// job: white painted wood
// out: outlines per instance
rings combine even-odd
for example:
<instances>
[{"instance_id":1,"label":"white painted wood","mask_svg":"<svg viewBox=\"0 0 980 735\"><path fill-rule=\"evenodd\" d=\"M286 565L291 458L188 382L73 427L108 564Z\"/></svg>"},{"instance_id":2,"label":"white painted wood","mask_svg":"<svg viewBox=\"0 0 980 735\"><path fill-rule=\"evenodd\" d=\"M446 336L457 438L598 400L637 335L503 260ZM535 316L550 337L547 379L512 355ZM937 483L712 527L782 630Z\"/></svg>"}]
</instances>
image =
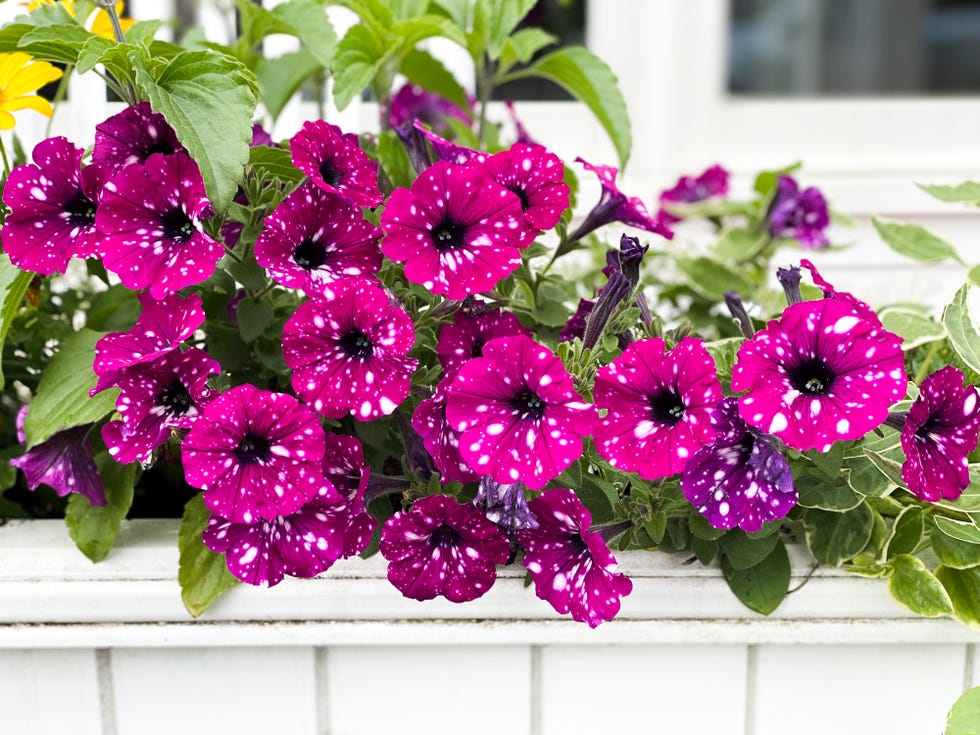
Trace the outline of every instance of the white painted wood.
<instances>
[{"instance_id":1,"label":"white painted wood","mask_svg":"<svg viewBox=\"0 0 980 735\"><path fill-rule=\"evenodd\" d=\"M117 735L173 735L177 733L235 732L244 735L267 735L271 733L313 733L316 728L315 716L313 652L311 648L253 648L119 649L111 651L113 689Z\"/></svg>"},{"instance_id":2,"label":"white painted wood","mask_svg":"<svg viewBox=\"0 0 980 735\"><path fill-rule=\"evenodd\" d=\"M566 735L570 733L662 732L719 733L742 735L745 715L746 650L744 646L678 646L619 645L590 647L572 646L543 646L540 656L541 735Z\"/></svg>"},{"instance_id":3,"label":"white painted wood","mask_svg":"<svg viewBox=\"0 0 980 735\"><path fill-rule=\"evenodd\" d=\"M530 655L527 646L506 646L430 645L426 646L346 647L329 649L327 666L331 735L374 735L378 733L397 733L407 735L425 735L442 732L457 732L469 735L493 735L528 732L530 719ZM372 692L365 698L365 686Z\"/></svg>"},{"instance_id":4,"label":"white painted wood","mask_svg":"<svg viewBox=\"0 0 980 735\"><path fill-rule=\"evenodd\" d=\"M946 712L962 691L965 647L957 645L910 645L895 647L861 645L839 646L762 646L756 652L754 715L755 730L750 735L825 735L829 733L887 733L891 735L919 735L941 732L945 724Z\"/></svg>"},{"instance_id":5,"label":"white painted wood","mask_svg":"<svg viewBox=\"0 0 980 735\"><path fill-rule=\"evenodd\" d=\"M71 735L97 735L103 731L101 722L99 693L97 684L95 652L91 650L0 650L0 730L8 735L65 735L65 722L71 722Z\"/></svg>"}]
</instances>

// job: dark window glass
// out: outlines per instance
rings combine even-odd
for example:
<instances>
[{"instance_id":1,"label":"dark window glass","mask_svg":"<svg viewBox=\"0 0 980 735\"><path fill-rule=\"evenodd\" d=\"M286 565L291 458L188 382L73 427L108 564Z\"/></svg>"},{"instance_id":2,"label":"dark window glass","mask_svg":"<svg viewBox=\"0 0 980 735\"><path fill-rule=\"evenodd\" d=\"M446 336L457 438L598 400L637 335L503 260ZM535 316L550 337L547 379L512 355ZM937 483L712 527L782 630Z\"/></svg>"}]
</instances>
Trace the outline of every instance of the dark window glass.
<instances>
[{"instance_id":1,"label":"dark window glass","mask_svg":"<svg viewBox=\"0 0 980 735\"><path fill-rule=\"evenodd\" d=\"M733 94L786 96L841 95L927 95L980 93L980 0L733 0L729 42L728 87Z\"/></svg>"}]
</instances>

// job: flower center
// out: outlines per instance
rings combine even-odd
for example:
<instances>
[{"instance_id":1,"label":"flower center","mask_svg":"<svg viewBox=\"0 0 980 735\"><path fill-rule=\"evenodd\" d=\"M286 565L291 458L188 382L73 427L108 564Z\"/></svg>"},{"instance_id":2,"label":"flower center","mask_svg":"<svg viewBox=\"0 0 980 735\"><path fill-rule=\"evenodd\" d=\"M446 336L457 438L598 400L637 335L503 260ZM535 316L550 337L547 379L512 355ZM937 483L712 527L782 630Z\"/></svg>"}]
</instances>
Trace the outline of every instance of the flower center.
<instances>
[{"instance_id":1,"label":"flower center","mask_svg":"<svg viewBox=\"0 0 980 735\"><path fill-rule=\"evenodd\" d=\"M804 361L793 367L787 369L787 374L793 387L801 393L813 396L820 396L827 395L833 387L835 375L831 369L819 358L813 358Z\"/></svg>"},{"instance_id":2,"label":"flower center","mask_svg":"<svg viewBox=\"0 0 980 735\"><path fill-rule=\"evenodd\" d=\"M324 264L327 260L326 251L322 244L311 239L307 238L302 241L295 249L293 255L294 260L299 267L305 270L314 270Z\"/></svg>"},{"instance_id":3,"label":"flower center","mask_svg":"<svg viewBox=\"0 0 980 735\"><path fill-rule=\"evenodd\" d=\"M483 356L483 348L485 345L485 341L482 337L478 337L474 342L471 349L471 357L476 358Z\"/></svg>"},{"instance_id":4,"label":"flower center","mask_svg":"<svg viewBox=\"0 0 980 735\"><path fill-rule=\"evenodd\" d=\"M447 217L440 222L431 232L432 241L434 245L439 252L444 252L463 247L465 243L466 227L463 225Z\"/></svg>"},{"instance_id":5,"label":"flower center","mask_svg":"<svg viewBox=\"0 0 980 735\"><path fill-rule=\"evenodd\" d=\"M95 204L79 189L69 201L64 204L63 211L69 215L68 219L72 225L79 226L91 226L94 224L96 208Z\"/></svg>"},{"instance_id":6,"label":"flower center","mask_svg":"<svg viewBox=\"0 0 980 735\"><path fill-rule=\"evenodd\" d=\"M341 337L339 341L340 346L345 356L354 360L365 361L369 359L373 354L373 344L367 336L358 329L354 328Z\"/></svg>"},{"instance_id":7,"label":"flower center","mask_svg":"<svg viewBox=\"0 0 980 735\"><path fill-rule=\"evenodd\" d=\"M674 426L682 420L685 412L685 407L683 401L675 392L668 389L664 389L648 398L653 420L658 423L669 426Z\"/></svg>"},{"instance_id":8,"label":"flower center","mask_svg":"<svg viewBox=\"0 0 980 735\"><path fill-rule=\"evenodd\" d=\"M547 404L536 394L528 388L525 387L511 399L510 404L518 418L533 421L539 421L542 417L545 411Z\"/></svg>"},{"instance_id":9,"label":"flower center","mask_svg":"<svg viewBox=\"0 0 980 735\"><path fill-rule=\"evenodd\" d=\"M235 456L242 465L249 465L267 461L271 458L270 443L267 439L249 432L242 439L234 451Z\"/></svg>"},{"instance_id":10,"label":"flower center","mask_svg":"<svg viewBox=\"0 0 980 735\"><path fill-rule=\"evenodd\" d=\"M165 409L168 414L176 416L186 415L193 405L193 401L187 389L180 380L175 379L157 395L156 401L156 405L161 406Z\"/></svg>"},{"instance_id":11,"label":"flower center","mask_svg":"<svg viewBox=\"0 0 980 735\"><path fill-rule=\"evenodd\" d=\"M158 153L169 155L176 153L174 146L164 139L157 137L152 140L152 142L145 147L141 157L141 163L144 163L152 155Z\"/></svg>"},{"instance_id":12,"label":"flower center","mask_svg":"<svg viewBox=\"0 0 980 735\"><path fill-rule=\"evenodd\" d=\"M164 238L182 244L188 241L193 235L195 230L192 222L183 209L178 206L173 208L161 216L161 224Z\"/></svg>"},{"instance_id":13,"label":"flower center","mask_svg":"<svg viewBox=\"0 0 980 735\"><path fill-rule=\"evenodd\" d=\"M526 212L530 205L529 198L526 191L521 186L514 185L506 187L519 198L522 207L522 211Z\"/></svg>"},{"instance_id":14,"label":"flower center","mask_svg":"<svg viewBox=\"0 0 980 735\"><path fill-rule=\"evenodd\" d=\"M328 158L322 162L319 167L319 172L324 182L331 186L335 187L340 183L343 176L343 172L335 164L333 160Z\"/></svg>"},{"instance_id":15,"label":"flower center","mask_svg":"<svg viewBox=\"0 0 980 735\"><path fill-rule=\"evenodd\" d=\"M444 548L448 548L457 545L461 538L458 532L448 525L444 523L435 530L431 536L430 543L431 547Z\"/></svg>"},{"instance_id":16,"label":"flower center","mask_svg":"<svg viewBox=\"0 0 980 735\"><path fill-rule=\"evenodd\" d=\"M588 548L580 532L570 537L569 541L573 554L578 555L587 552Z\"/></svg>"}]
</instances>

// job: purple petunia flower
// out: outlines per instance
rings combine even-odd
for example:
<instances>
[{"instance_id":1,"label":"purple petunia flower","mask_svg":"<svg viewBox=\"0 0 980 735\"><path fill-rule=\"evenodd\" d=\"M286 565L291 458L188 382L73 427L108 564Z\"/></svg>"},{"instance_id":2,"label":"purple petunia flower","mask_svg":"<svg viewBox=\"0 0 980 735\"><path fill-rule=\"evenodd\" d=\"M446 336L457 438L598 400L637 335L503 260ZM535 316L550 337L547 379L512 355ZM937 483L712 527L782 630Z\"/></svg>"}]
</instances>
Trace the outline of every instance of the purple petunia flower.
<instances>
[{"instance_id":1,"label":"purple petunia flower","mask_svg":"<svg viewBox=\"0 0 980 735\"><path fill-rule=\"evenodd\" d=\"M719 529L729 529L737 526L747 532L759 531L765 523L783 518L797 502L798 497L788 463L772 439L747 425L739 414L737 398L729 397L720 402L711 417L712 425L717 432L712 443L697 451L684 469L681 484L685 497L712 526Z\"/></svg>"},{"instance_id":2,"label":"purple petunia flower","mask_svg":"<svg viewBox=\"0 0 980 735\"><path fill-rule=\"evenodd\" d=\"M147 462L156 448L165 442L174 428L189 429L215 394L207 385L208 376L221 373L220 365L202 349L191 348L184 352L175 350L165 353L153 362L143 362L125 371L117 382L121 390L115 406L122 420L111 421L102 428L102 435L110 454L118 463Z\"/></svg>"},{"instance_id":3,"label":"purple petunia flower","mask_svg":"<svg viewBox=\"0 0 980 735\"><path fill-rule=\"evenodd\" d=\"M250 147L265 146L276 148L282 148L279 144L275 142L268 131L259 123L255 122L252 127L252 135L250 143Z\"/></svg>"},{"instance_id":4,"label":"purple petunia flower","mask_svg":"<svg viewBox=\"0 0 980 735\"><path fill-rule=\"evenodd\" d=\"M482 356L483 347L494 338L521 335L531 336L532 332L521 325L516 316L512 313L496 309L474 316L469 316L458 310L454 316L454 323L444 325L439 333L437 352L445 377L451 379L462 365L470 359Z\"/></svg>"},{"instance_id":5,"label":"purple petunia flower","mask_svg":"<svg viewBox=\"0 0 980 735\"><path fill-rule=\"evenodd\" d=\"M117 173L106 185L102 203L96 214L96 226L103 235L99 250L106 268L117 274L126 287L136 290L147 288L155 299L162 299L168 294L207 279L224 253L223 245L205 234L201 228L201 220L213 214L197 164L185 154L168 155L154 154L142 165L132 165Z\"/></svg>"},{"instance_id":6,"label":"purple petunia flower","mask_svg":"<svg viewBox=\"0 0 980 735\"><path fill-rule=\"evenodd\" d=\"M45 484L53 488L59 497L75 492L83 496L94 506L105 506L106 500L102 479L94 460L92 446L88 436L92 424L71 427L56 433L43 442L34 446L21 456L9 460L9 464L24 471L29 490L36 490L39 484ZM17 420L18 439L24 444L23 425L29 407L24 406L18 413Z\"/></svg>"},{"instance_id":7,"label":"purple petunia flower","mask_svg":"<svg viewBox=\"0 0 980 735\"><path fill-rule=\"evenodd\" d=\"M354 437L327 433L325 440L325 451L323 461L324 475L334 486L344 503L345 518L343 558L348 558L359 554L369 546L378 521L366 511L364 496L370 476L370 468L364 461L362 444Z\"/></svg>"},{"instance_id":8,"label":"purple petunia flower","mask_svg":"<svg viewBox=\"0 0 980 735\"><path fill-rule=\"evenodd\" d=\"M325 481L316 497L291 514L258 521L252 524L232 522L218 515L212 515L202 534L203 541L210 550L226 554L226 566L235 577L249 584L261 586L273 586L282 581L284 575L306 578L312 578L326 570L343 554L346 522L345 512L339 512L334 489Z\"/></svg>"},{"instance_id":9,"label":"purple petunia flower","mask_svg":"<svg viewBox=\"0 0 980 735\"><path fill-rule=\"evenodd\" d=\"M473 502L479 507L483 507L486 516L509 534L513 534L521 530L538 528L538 523L535 516L529 509L523 483L500 484L488 477L483 477L480 482L478 493Z\"/></svg>"},{"instance_id":10,"label":"purple petunia flower","mask_svg":"<svg viewBox=\"0 0 980 735\"><path fill-rule=\"evenodd\" d=\"M356 134L343 134L339 128L322 120L304 122L303 128L290 139L290 148L293 164L311 179L315 185L328 192L336 193L349 199L359 206L375 207L383 202L378 186L378 164L370 160L360 146Z\"/></svg>"},{"instance_id":11,"label":"purple petunia flower","mask_svg":"<svg viewBox=\"0 0 980 735\"><path fill-rule=\"evenodd\" d=\"M667 353L663 339L646 339L631 343L617 359L597 372L594 393L596 408L609 410L594 431L596 451L617 469L636 472L646 480L674 475L682 471L693 454L712 439L715 432L711 425L711 412L722 397L722 388L716 376L714 361L703 346L702 340L686 337Z\"/></svg>"},{"instance_id":12,"label":"purple petunia flower","mask_svg":"<svg viewBox=\"0 0 980 735\"><path fill-rule=\"evenodd\" d=\"M128 108L97 125L92 156L93 162L107 167L112 174L132 164L143 164L154 154L168 155L187 152L162 114L154 112L146 101Z\"/></svg>"},{"instance_id":13,"label":"purple petunia flower","mask_svg":"<svg viewBox=\"0 0 980 735\"><path fill-rule=\"evenodd\" d=\"M588 317L590 316L596 305L594 301L580 298L576 311L561 330L558 335L558 341L571 341L577 338L581 340L584 336Z\"/></svg>"},{"instance_id":14,"label":"purple petunia flower","mask_svg":"<svg viewBox=\"0 0 980 735\"><path fill-rule=\"evenodd\" d=\"M555 354L526 335L494 339L484 347L483 357L473 359L462 366L449 390L446 414L451 426L462 434L459 445L464 460L471 468L502 483L522 481L531 489L540 489L582 455L582 437L590 434L597 419L596 409L575 392L573 380Z\"/></svg>"},{"instance_id":15,"label":"purple petunia flower","mask_svg":"<svg viewBox=\"0 0 980 735\"><path fill-rule=\"evenodd\" d=\"M409 189L396 189L390 196L387 207L381 216L381 224L386 233L382 246L385 255L397 262L403 262L406 280L423 285L433 293L456 299L488 290L518 267L521 261L518 248L525 244L524 218L518 196L493 181L482 167L476 164L462 166L438 161L418 177Z\"/></svg>"},{"instance_id":16,"label":"purple petunia flower","mask_svg":"<svg viewBox=\"0 0 980 735\"><path fill-rule=\"evenodd\" d=\"M548 230L555 226L568 206L570 189L564 181L564 166L560 159L542 146L529 146L517 143L508 150L494 154L483 163L485 167L495 181L517 195L520 200L525 219L529 226L529 241L534 239L536 230Z\"/></svg>"},{"instance_id":17,"label":"purple petunia flower","mask_svg":"<svg viewBox=\"0 0 980 735\"><path fill-rule=\"evenodd\" d=\"M313 411L290 395L265 391L246 384L232 388L211 401L184 439L182 453L186 480L190 485L204 490L203 498L206 506L214 513L234 523L250 524L294 513L320 492L325 482L321 463L324 453L324 433L319 419Z\"/></svg>"},{"instance_id":18,"label":"purple petunia flower","mask_svg":"<svg viewBox=\"0 0 980 735\"><path fill-rule=\"evenodd\" d=\"M91 396L116 384L124 371L138 364L154 360L177 348L181 342L191 337L205 319L201 298L198 294L189 294L185 299L176 294L170 294L161 301L156 301L146 292L137 296L143 308L134 327L127 331L107 334L96 343L93 370L98 377L98 382L90 392Z\"/></svg>"},{"instance_id":19,"label":"purple petunia flower","mask_svg":"<svg viewBox=\"0 0 980 735\"><path fill-rule=\"evenodd\" d=\"M642 201L636 197L628 197L619 190L616 183L617 169L609 166L593 165L579 157L575 160L597 176L602 187L600 200L573 234L567 240L571 242L578 240L602 226L616 222L657 234L669 239L673 238L673 233L665 223L651 217Z\"/></svg>"},{"instance_id":20,"label":"purple petunia flower","mask_svg":"<svg viewBox=\"0 0 980 735\"><path fill-rule=\"evenodd\" d=\"M292 383L294 390L320 413L330 418L339 418L349 413L361 421L370 421L393 412L409 393L411 376L418 365L418 360L406 356L414 342L414 326L406 311L390 304L387 295L380 287L355 279L344 279L333 284L334 298L330 300L318 298L303 303L286 323L283 330L282 349L287 366L293 370Z\"/></svg>"},{"instance_id":21,"label":"purple petunia flower","mask_svg":"<svg viewBox=\"0 0 980 735\"><path fill-rule=\"evenodd\" d=\"M412 426L423 440L424 446L441 475L443 484L455 481L465 483L478 480L481 476L472 470L462 457L459 445L461 433L455 430L446 418L446 407L449 388L455 376L455 372L442 380L437 387L433 396L420 401L412 417Z\"/></svg>"},{"instance_id":22,"label":"purple petunia flower","mask_svg":"<svg viewBox=\"0 0 980 735\"><path fill-rule=\"evenodd\" d=\"M458 502L452 496L432 495L415 500L410 511L399 512L386 521L382 529L380 552L389 562L387 574L389 581L406 597L418 600L428 600L440 595L453 602L467 602L478 598L487 592L496 580L496 565L506 563L510 554L509 542L498 526L471 504Z\"/></svg>"},{"instance_id":23,"label":"purple petunia flower","mask_svg":"<svg viewBox=\"0 0 980 735\"><path fill-rule=\"evenodd\" d=\"M830 223L830 219L827 204L821 192L813 186L801 191L793 178L784 175L779 177L775 194L768 213L769 231L773 237L796 238L805 249L820 249L829 245L825 232Z\"/></svg>"},{"instance_id":24,"label":"purple petunia flower","mask_svg":"<svg viewBox=\"0 0 980 735\"><path fill-rule=\"evenodd\" d=\"M308 183L288 195L265 220L265 227L255 243L255 257L258 264L268 269L274 280L288 287L301 289L309 295L322 293L328 297L332 296L331 284L340 278L369 276L378 272L383 260L379 244L382 231L364 219L361 209L339 194L325 191Z\"/></svg>"},{"instance_id":25,"label":"purple petunia flower","mask_svg":"<svg viewBox=\"0 0 980 735\"><path fill-rule=\"evenodd\" d=\"M970 483L968 455L977 448L980 424L980 394L974 385L964 385L964 374L952 366L946 366L927 377L921 384L919 397L911 406L901 433L901 443L906 456L902 469L902 478L917 497L935 503L942 498L955 500Z\"/></svg>"},{"instance_id":26,"label":"purple petunia flower","mask_svg":"<svg viewBox=\"0 0 980 735\"><path fill-rule=\"evenodd\" d=\"M740 413L748 424L776 436L789 446L802 451L816 448L825 452L838 440L858 439L887 418L889 405L905 396L907 384L901 338L866 318L846 302L829 299L800 302L787 307L780 319L771 321L740 347L733 370L732 391L748 391L740 400Z\"/></svg>"},{"instance_id":27,"label":"purple petunia flower","mask_svg":"<svg viewBox=\"0 0 980 735\"><path fill-rule=\"evenodd\" d=\"M682 217L672 214L661 205L665 203L693 203L716 197L722 197L728 194L730 173L721 166L716 164L710 167L697 177L691 176L682 176L673 187L661 193L660 198L661 208L658 214L658 219L668 225L681 221Z\"/></svg>"},{"instance_id":28,"label":"purple petunia flower","mask_svg":"<svg viewBox=\"0 0 980 735\"><path fill-rule=\"evenodd\" d=\"M33 151L34 163L18 166L12 170L3 190L3 202L12 209L5 219L0 237L4 251L17 267L44 275L64 272L70 259L74 257L86 258L93 254L99 239L95 226L96 211L106 179L106 170L99 166L80 166L84 151L63 137L55 137L39 142Z\"/></svg>"},{"instance_id":29,"label":"purple petunia flower","mask_svg":"<svg viewBox=\"0 0 980 735\"><path fill-rule=\"evenodd\" d=\"M463 165L470 162L484 163L489 158L489 154L462 146L441 137L427 128L419 121L415 121L414 126L430 144L435 155L438 160L459 165Z\"/></svg>"},{"instance_id":30,"label":"purple petunia flower","mask_svg":"<svg viewBox=\"0 0 980 735\"><path fill-rule=\"evenodd\" d=\"M518 537L526 550L523 562L534 583L537 596L546 601L560 614L571 613L573 620L587 623L593 628L605 621L613 619L620 610L621 598L632 592L632 582L624 575L617 572L616 560L599 534L590 531L591 515L571 489L557 488L545 492L528 504L538 523L538 528L519 531Z\"/></svg>"},{"instance_id":31,"label":"purple petunia flower","mask_svg":"<svg viewBox=\"0 0 980 735\"><path fill-rule=\"evenodd\" d=\"M454 118L468 125L472 122L470 116L454 102L412 83L406 83L391 98L389 117L389 124L391 128L417 120L429 126L439 134L444 134L450 130L445 118Z\"/></svg>"}]
</instances>

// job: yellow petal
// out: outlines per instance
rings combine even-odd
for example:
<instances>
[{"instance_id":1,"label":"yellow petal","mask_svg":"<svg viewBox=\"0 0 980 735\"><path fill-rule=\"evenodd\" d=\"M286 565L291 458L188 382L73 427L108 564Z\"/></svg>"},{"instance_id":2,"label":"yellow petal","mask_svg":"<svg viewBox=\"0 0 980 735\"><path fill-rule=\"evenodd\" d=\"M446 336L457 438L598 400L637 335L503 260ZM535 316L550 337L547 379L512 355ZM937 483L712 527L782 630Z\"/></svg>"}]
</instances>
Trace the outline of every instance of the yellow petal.
<instances>
[{"instance_id":1,"label":"yellow petal","mask_svg":"<svg viewBox=\"0 0 980 735\"><path fill-rule=\"evenodd\" d=\"M114 39L114 32L112 27L111 20L107 12L103 10L99 10L94 19L90 32L108 39ZM130 18L120 18L120 24L124 34L136 21ZM117 5L117 14L122 12L122 2Z\"/></svg>"},{"instance_id":2,"label":"yellow petal","mask_svg":"<svg viewBox=\"0 0 980 735\"><path fill-rule=\"evenodd\" d=\"M50 118L53 113L53 109L49 101L37 95L31 96L21 96L0 104L0 110L7 110L11 111L25 109L32 109Z\"/></svg>"},{"instance_id":3,"label":"yellow petal","mask_svg":"<svg viewBox=\"0 0 980 735\"><path fill-rule=\"evenodd\" d=\"M15 73L24 67L32 58L27 54L23 52L10 52L8 53L0 53L0 90L6 87Z\"/></svg>"},{"instance_id":4,"label":"yellow petal","mask_svg":"<svg viewBox=\"0 0 980 735\"><path fill-rule=\"evenodd\" d=\"M5 97L9 99L33 92L47 84L61 78L63 74L62 70L46 62L38 61L30 64L21 71L15 74L3 91Z\"/></svg>"},{"instance_id":5,"label":"yellow petal","mask_svg":"<svg viewBox=\"0 0 980 735\"><path fill-rule=\"evenodd\" d=\"M0 110L0 130L9 130L14 128L15 124L15 119L11 114L3 110Z\"/></svg>"}]
</instances>

